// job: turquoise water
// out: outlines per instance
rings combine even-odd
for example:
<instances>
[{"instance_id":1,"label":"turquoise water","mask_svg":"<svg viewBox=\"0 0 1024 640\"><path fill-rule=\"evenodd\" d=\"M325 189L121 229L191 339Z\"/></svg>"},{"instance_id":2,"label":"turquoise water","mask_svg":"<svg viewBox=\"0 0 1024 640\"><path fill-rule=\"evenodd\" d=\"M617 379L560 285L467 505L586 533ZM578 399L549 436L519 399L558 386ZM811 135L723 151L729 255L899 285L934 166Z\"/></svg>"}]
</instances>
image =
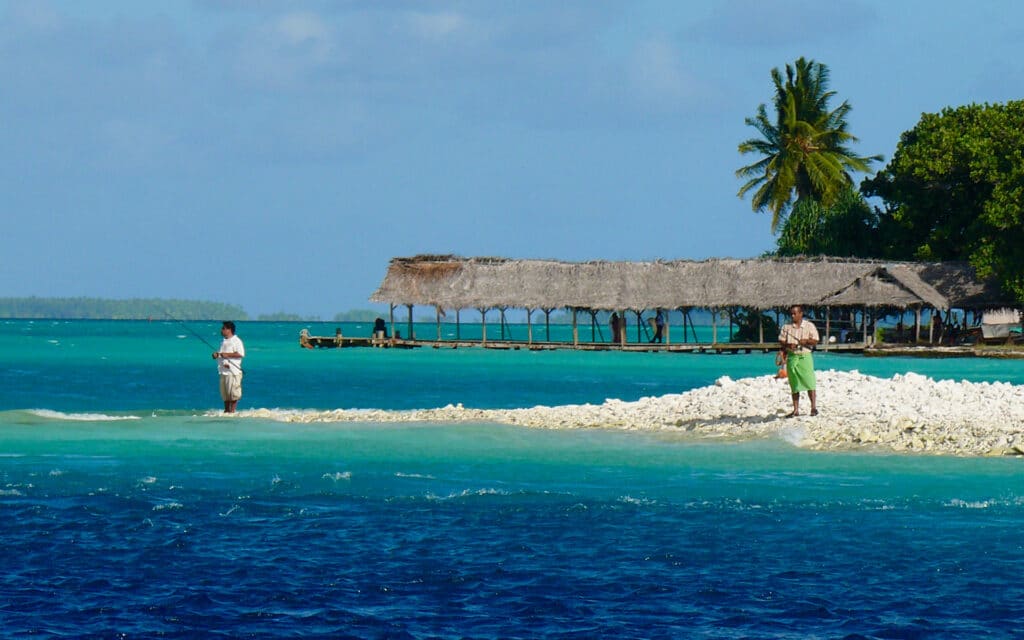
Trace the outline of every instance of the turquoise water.
<instances>
[{"instance_id":1,"label":"turquoise water","mask_svg":"<svg viewBox=\"0 0 1024 640\"><path fill-rule=\"evenodd\" d=\"M0 533L2 537L0 625L6 636L179 637L203 636L409 638L603 637L629 638L910 638L1015 637L1024 609L1019 577L1024 571L1024 477L1020 461L800 451L783 441L728 443L612 431L533 430L492 424L294 424L217 415L216 371L208 348L179 323L6 321L0 324ZM238 328L248 350L243 408L404 408L445 406L509 407L635 399L773 371L773 355L691 355L460 350L301 350L296 323L245 323ZM1000 361L877 359L820 354L818 366L881 375L916 371L939 378L1024 382L1024 365ZM194 323L188 326L217 345L217 323ZM332 326L311 332L331 336Z\"/></svg>"}]
</instances>

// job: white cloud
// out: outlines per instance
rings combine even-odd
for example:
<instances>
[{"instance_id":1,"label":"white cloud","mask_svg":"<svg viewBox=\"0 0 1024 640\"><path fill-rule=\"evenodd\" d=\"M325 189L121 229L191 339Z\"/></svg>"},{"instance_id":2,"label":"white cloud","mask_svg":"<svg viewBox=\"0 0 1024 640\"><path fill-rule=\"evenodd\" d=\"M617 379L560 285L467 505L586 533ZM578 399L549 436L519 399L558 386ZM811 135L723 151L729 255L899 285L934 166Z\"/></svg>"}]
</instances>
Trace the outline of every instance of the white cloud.
<instances>
[{"instance_id":1,"label":"white cloud","mask_svg":"<svg viewBox=\"0 0 1024 640\"><path fill-rule=\"evenodd\" d=\"M855 38L857 33L877 23L876 11L861 0L831 0L827 2L816 0L732 0L715 4L713 12L708 19L700 21L686 32L689 37L702 40L710 40L741 47L782 46L816 43L839 37Z\"/></svg>"},{"instance_id":2,"label":"white cloud","mask_svg":"<svg viewBox=\"0 0 1024 640\"><path fill-rule=\"evenodd\" d=\"M719 92L687 67L680 50L665 38L656 37L638 42L627 68L628 84L633 100L641 110L658 113L690 111L715 98Z\"/></svg>"},{"instance_id":3,"label":"white cloud","mask_svg":"<svg viewBox=\"0 0 1024 640\"><path fill-rule=\"evenodd\" d=\"M222 44L230 51L236 76L247 86L275 90L298 86L326 67L336 64L344 58L336 32L332 25L316 14L305 12L295 12L276 17L250 30L233 34L223 34Z\"/></svg>"},{"instance_id":4,"label":"white cloud","mask_svg":"<svg viewBox=\"0 0 1024 640\"><path fill-rule=\"evenodd\" d=\"M459 13L449 12L428 13L414 12L407 15L405 19L410 31L416 36L430 40L443 40L460 34L468 28L469 22L466 17Z\"/></svg>"},{"instance_id":5,"label":"white cloud","mask_svg":"<svg viewBox=\"0 0 1024 640\"><path fill-rule=\"evenodd\" d=\"M278 19L275 27L285 42L295 46L310 44L318 47L322 47L329 44L331 33L330 29L321 18L311 13L303 12L288 14Z\"/></svg>"}]
</instances>

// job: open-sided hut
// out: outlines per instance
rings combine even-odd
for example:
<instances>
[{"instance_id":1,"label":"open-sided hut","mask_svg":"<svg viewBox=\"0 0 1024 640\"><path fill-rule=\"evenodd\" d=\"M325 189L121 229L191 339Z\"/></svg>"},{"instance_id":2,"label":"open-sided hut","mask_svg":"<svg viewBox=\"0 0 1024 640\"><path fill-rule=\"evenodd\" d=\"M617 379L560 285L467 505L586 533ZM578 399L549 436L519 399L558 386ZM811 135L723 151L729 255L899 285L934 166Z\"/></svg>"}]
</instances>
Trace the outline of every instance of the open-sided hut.
<instances>
[{"instance_id":1,"label":"open-sided hut","mask_svg":"<svg viewBox=\"0 0 1024 640\"><path fill-rule=\"evenodd\" d=\"M604 311L633 312L655 309L716 309L743 307L760 310L783 309L795 303L816 307L911 309L918 311L927 308L948 312L951 308L976 310L1005 306L1012 302L990 283L980 281L967 263L912 263L832 258L683 260L639 262L523 260L489 257L464 258L450 255L423 255L392 259L385 278L370 300L409 307L426 305L441 310L477 309L486 317L487 310L514 308L545 312L565 308L575 313Z\"/></svg>"}]
</instances>

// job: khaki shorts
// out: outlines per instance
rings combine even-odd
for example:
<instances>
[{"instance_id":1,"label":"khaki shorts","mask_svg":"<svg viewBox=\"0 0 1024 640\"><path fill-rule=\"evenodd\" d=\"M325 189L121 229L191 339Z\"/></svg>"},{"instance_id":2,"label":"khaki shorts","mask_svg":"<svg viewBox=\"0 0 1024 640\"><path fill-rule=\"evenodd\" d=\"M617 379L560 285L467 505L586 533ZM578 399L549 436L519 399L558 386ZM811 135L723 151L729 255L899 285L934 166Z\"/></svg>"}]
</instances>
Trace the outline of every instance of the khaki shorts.
<instances>
[{"instance_id":1,"label":"khaki shorts","mask_svg":"<svg viewBox=\"0 0 1024 640\"><path fill-rule=\"evenodd\" d=\"M237 374L223 374L219 376L220 380L220 393L223 401L238 401L242 396L242 376Z\"/></svg>"}]
</instances>

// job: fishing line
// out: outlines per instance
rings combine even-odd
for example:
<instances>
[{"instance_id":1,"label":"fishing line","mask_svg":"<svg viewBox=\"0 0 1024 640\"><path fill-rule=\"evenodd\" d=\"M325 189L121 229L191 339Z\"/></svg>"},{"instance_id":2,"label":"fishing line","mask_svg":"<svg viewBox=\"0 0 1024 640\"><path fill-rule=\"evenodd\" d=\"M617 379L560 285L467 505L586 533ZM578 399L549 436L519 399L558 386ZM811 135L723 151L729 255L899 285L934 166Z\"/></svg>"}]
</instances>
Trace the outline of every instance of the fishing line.
<instances>
[{"instance_id":1,"label":"fishing line","mask_svg":"<svg viewBox=\"0 0 1024 640\"><path fill-rule=\"evenodd\" d=\"M212 344L182 320L175 317L166 310L164 310L165 315L172 320L182 325L190 333L215 352L217 352L219 348ZM239 373L244 375L243 369L236 363L231 362L229 358L228 363L239 371Z\"/></svg>"}]
</instances>

